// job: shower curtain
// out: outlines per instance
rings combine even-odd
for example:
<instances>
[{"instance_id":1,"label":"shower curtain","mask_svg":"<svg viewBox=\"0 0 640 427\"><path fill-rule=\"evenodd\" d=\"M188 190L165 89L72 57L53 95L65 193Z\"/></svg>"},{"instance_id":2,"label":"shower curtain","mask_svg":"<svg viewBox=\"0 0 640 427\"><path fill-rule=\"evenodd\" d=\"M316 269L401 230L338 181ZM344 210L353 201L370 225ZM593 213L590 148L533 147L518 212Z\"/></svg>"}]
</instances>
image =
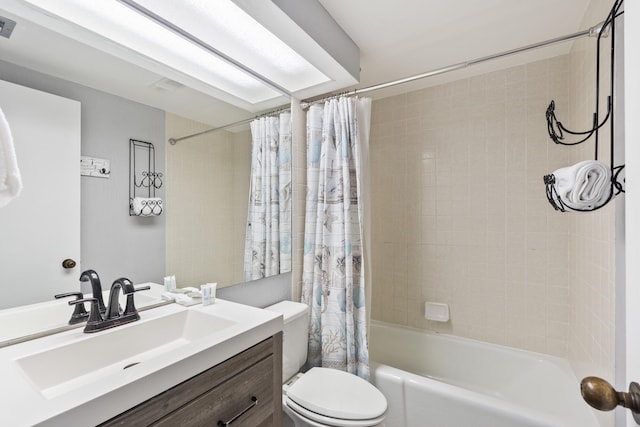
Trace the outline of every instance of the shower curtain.
<instances>
[{"instance_id":1,"label":"shower curtain","mask_svg":"<svg viewBox=\"0 0 640 427\"><path fill-rule=\"evenodd\" d=\"M312 105L307 114L307 194L305 219L302 300L311 307L308 365L341 369L369 380L369 363L366 328L367 319L365 301L365 270L363 261L363 226L361 158L363 147L368 147L368 130L371 107L370 99L343 97L327 101L324 105Z\"/></svg>"},{"instance_id":2,"label":"shower curtain","mask_svg":"<svg viewBox=\"0 0 640 427\"><path fill-rule=\"evenodd\" d=\"M252 148L252 155L249 202L247 219L244 262L244 280L248 281L267 277L284 272L291 271L291 196L292 192L291 171L291 116L288 111L276 116L262 117L251 122Z\"/></svg>"}]
</instances>

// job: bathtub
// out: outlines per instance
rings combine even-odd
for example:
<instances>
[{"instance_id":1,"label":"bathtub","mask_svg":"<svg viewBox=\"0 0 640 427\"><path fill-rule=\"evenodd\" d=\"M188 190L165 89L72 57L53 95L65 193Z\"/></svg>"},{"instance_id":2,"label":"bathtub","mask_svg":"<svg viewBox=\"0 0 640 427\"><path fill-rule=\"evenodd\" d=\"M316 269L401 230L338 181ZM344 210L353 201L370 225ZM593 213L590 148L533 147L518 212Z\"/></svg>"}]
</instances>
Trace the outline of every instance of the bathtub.
<instances>
[{"instance_id":1,"label":"bathtub","mask_svg":"<svg viewBox=\"0 0 640 427\"><path fill-rule=\"evenodd\" d=\"M578 381L566 360L559 358L458 337L373 321L371 325L370 340L371 380L387 397L389 406L385 423L389 427L598 427L593 411L581 399Z\"/></svg>"}]
</instances>

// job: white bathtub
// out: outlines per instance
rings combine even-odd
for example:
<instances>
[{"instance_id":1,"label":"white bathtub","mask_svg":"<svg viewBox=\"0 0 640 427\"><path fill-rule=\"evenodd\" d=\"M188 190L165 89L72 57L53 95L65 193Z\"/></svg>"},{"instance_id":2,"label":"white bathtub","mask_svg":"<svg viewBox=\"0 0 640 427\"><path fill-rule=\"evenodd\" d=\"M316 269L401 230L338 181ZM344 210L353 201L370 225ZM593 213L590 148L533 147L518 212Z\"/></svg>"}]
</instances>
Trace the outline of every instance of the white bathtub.
<instances>
[{"instance_id":1,"label":"white bathtub","mask_svg":"<svg viewBox=\"0 0 640 427\"><path fill-rule=\"evenodd\" d=\"M372 381L388 399L389 407L385 422L388 427L598 427L593 411L581 399L578 381L567 361L563 359L458 337L440 334L374 321L371 326L370 343L371 373Z\"/></svg>"}]
</instances>

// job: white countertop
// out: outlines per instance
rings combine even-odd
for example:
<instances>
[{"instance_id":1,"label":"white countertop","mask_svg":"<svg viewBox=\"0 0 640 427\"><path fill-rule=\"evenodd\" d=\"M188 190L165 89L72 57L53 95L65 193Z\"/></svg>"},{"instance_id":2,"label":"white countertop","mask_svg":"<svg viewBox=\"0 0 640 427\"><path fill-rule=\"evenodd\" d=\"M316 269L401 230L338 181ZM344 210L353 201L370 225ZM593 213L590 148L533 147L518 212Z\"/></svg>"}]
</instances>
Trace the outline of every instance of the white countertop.
<instances>
[{"instance_id":1,"label":"white countertop","mask_svg":"<svg viewBox=\"0 0 640 427\"><path fill-rule=\"evenodd\" d=\"M159 317L185 310L196 310L230 320L236 324L183 346L169 350L143 363L77 386L55 395L48 395L37 388L21 368L17 360L42 351L89 339L96 334L84 334L82 328L68 331L6 347L0 349L0 402L0 425L13 427L38 425L49 426L79 426L96 425L216 365L282 330L283 322L281 314L223 300L217 298L215 304L207 306L198 305L187 307L171 304L141 312L139 321L97 333L104 334L123 328L133 327L139 322L147 322ZM110 351L106 348L99 351ZM49 368L55 370L56 365Z\"/></svg>"}]
</instances>

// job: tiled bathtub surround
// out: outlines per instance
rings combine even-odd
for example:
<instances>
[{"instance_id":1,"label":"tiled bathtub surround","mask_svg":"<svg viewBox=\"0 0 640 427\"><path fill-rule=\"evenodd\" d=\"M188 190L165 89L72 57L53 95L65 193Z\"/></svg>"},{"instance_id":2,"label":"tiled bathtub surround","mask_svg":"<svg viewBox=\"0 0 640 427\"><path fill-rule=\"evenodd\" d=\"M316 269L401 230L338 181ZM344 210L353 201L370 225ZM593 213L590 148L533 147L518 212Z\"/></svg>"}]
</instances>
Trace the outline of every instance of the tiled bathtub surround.
<instances>
[{"instance_id":1,"label":"tiled bathtub surround","mask_svg":"<svg viewBox=\"0 0 640 427\"><path fill-rule=\"evenodd\" d=\"M594 213L557 213L546 201L542 176L555 170L593 157L593 142L576 147L555 146L546 133L545 111L551 99L556 101L556 115L567 127L579 130L588 126L593 115L595 90L595 39L582 39L565 55L380 100L373 102L371 141L372 173L372 214L373 318L566 357L570 360L578 376L600 375L612 382L614 378L615 213L613 204ZM447 324L424 320L424 301L450 303L451 319ZM580 28L586 28L603 19L612 3L608 1L593 0ZM602 152L598 159L608 162L608 125L601 135ZM605 60L602 80L607 86L608 72ZM611 418L603 417L603 425L613 424Z\"/></svg>"},{"instance_id":2,"label":"tiled bathtub surround","mask_svg":"<svg viewBox=\"0 0 640 427\"><path fill-rule=\"evenodd\" d=\"M374 102L371 135L373 228L372 237L373 291L373 318L563 356L568 354L569 313L568 258L569 219L549 206L544 195L543 175L568 163L569 151L552 143L546 134L545 110L550 99L556 99L559 115L567 109L569 57L562 56L380 100ZM450 303L451 322L443 324L426 321L424 315L424 300Z\"/></svg>"}]
</instances>

